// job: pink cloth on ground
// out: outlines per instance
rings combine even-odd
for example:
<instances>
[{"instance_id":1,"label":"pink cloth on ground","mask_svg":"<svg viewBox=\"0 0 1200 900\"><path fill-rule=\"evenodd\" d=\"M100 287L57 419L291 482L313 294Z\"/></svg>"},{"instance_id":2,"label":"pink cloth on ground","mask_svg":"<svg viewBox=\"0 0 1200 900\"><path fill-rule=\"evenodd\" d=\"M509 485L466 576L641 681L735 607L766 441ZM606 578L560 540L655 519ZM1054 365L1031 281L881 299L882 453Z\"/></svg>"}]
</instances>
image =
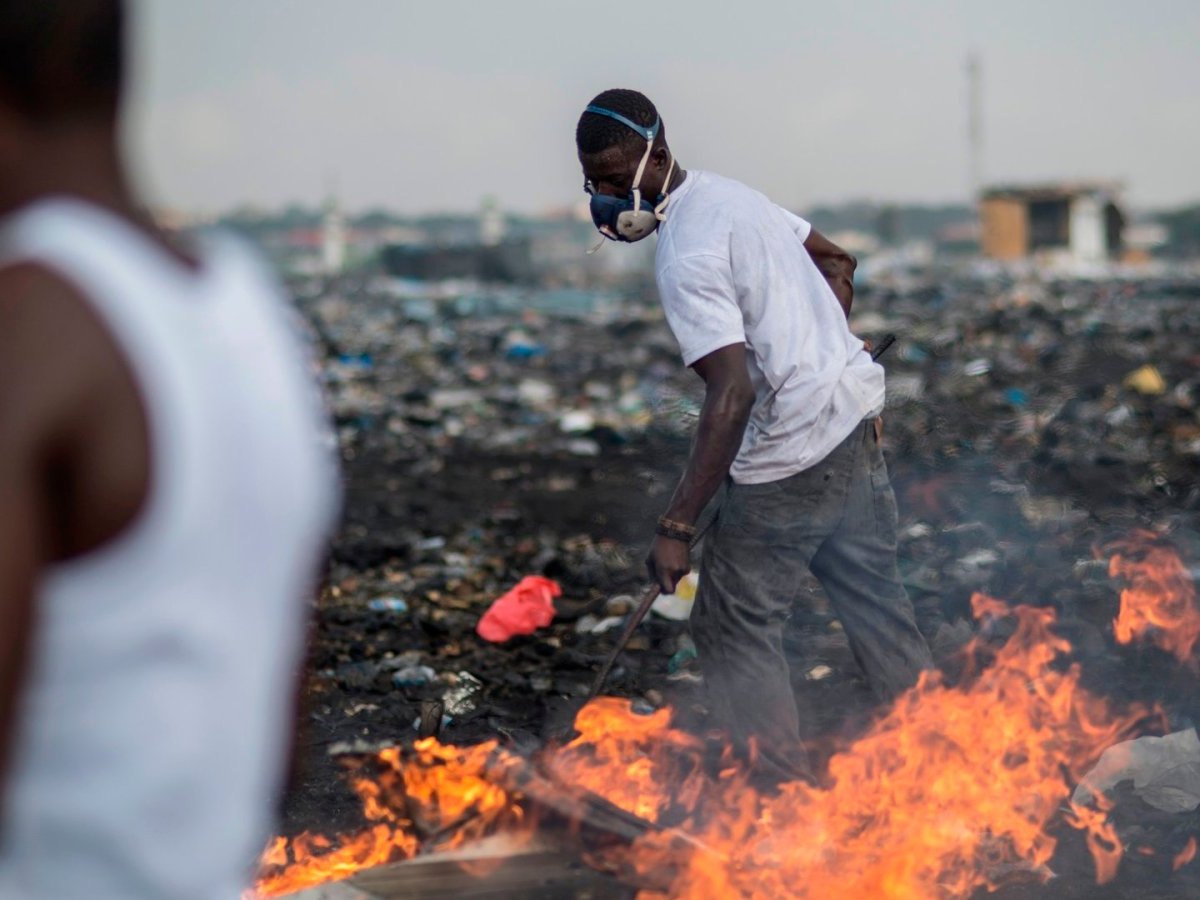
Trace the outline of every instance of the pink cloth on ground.
<instances>
[{"instance_id":1,"label":"pink cloth on ground","mask_svg":"<svg viewBox=\"0 0 1200 900\"><path fill-rule=\"evenodd\" d=\"M479 621L476 631L479 636L491 642L504 642L516 635L531 634L539 628L549 625L555 614L552 599L562 595L561 587L553 580L540 576L526 576L513 588L495 601Z\"/></svg>"}]
</instances>

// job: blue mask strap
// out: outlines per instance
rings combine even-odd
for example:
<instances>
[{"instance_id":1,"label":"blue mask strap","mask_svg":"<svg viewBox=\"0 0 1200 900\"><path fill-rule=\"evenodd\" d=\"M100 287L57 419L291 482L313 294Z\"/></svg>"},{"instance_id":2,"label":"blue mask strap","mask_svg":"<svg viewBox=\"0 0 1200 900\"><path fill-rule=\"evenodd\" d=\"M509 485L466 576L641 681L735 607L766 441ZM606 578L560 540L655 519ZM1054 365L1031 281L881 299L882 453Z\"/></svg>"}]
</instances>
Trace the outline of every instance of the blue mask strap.
<instances>
[{"instance_id":1,"label":"blue mask strap","mask_svg":"<svg viewBox=\"0 0 1200 900\"><path fill-rule=\"evenodd\" d=\"M628 127L648 141L654 141L661 127L661 119L657 118L653 126L649 127L637 124L625 116L601 107L590 105L586 107L585 112L603 116L616 120Z\"/></svg>"}]
</instances>

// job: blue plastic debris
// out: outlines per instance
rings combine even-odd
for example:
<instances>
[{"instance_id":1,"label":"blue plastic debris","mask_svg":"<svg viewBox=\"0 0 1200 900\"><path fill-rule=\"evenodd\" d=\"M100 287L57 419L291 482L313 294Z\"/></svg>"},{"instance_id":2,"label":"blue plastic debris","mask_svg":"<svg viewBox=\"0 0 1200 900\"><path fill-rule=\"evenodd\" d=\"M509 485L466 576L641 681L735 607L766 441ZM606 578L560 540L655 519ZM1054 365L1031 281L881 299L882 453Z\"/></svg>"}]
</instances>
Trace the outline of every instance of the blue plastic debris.
<instances>
[{"instance_id":1,"label":"blue plastic debris","mask_svg":"<svg viewBox=\"0 0 1200 900\"><path fill-rule=\"evenodd\" d=\"M404 599L392 596L385 596L370 600L367 605L371 611L382 612L387 612L404 613L408 611L408 604Z\"/></svg>"},{"instance_id":2,"label":"blue plastic debris","mask_svg":"<svg viewBox=\"0 0 1200 900\"><path fill-rule=\"evenodd\" d=\"M1027 405L1029 399L1028 395L1024 390L1014 387L1010 387L1004 392L1005 399L1012 405L1016 407L1023 407Z\"/></svg>"},{"instance_id":3,"label":"blue plastic debris","mask_svg":"<svg viewBox=\"0 0 1200 900\"><path fill-rule=\"evenodd\" d=\"M338 362L345 366L352 368L369 369L373 369L374 365L372 354L366 353L360 353L358 354L343 354L338 357Z\"/></svg>"},{"instance_id":4,"label":"blue plastic debris","mask_svg":"<svg viewBox=\"0 0 1200 900\"><path fill-rule=\"evenodd\" d=\"M446 728L453 722L453 718L449 715L443 714L441 718L441 728ZM420 717L413 720L412 727L413 731L418 731L420 729L421 721Z\"/></svg>"},{"instance_id":5,"label":"blue plastic debris","mask_svg":"<svg viewBox=\"0 0 1200 900\"><path fill-rule=\"evenodd\" d=\"M697 651L694 645L690 644L681 648L672 656L668 662L668 674L675 674L685 667L691 661L697 658Z\"/></svg>"},{"instance_id":6,"label":"blue plastic debris","mask_svg":"<svg viewBox=\"0 0 1200 900\"><path fill-rule=\"evenodd\" d=\"M427 684L436 678L436 673L432 668L422 665L403 667L392 674L392 682L398 687L414 687Z\"/></svg>"}]
</instances>

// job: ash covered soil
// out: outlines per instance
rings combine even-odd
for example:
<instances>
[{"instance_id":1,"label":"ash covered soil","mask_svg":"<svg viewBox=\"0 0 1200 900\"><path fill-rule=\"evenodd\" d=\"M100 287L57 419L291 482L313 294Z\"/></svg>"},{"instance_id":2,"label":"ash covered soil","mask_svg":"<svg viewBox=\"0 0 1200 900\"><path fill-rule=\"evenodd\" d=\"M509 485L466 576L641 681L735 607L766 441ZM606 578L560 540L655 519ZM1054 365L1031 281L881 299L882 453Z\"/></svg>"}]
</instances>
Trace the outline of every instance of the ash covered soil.
<instances>
[{"instance_id":1,"label":"ash covered soil","mask_svg":"<svg viewBox=\"0 0 1200 900\"><path fill-rule=\"evenodd\" d=\"M361 807L333 750L413 739L423 700L440 699L468 673L481 686L440 731L444 742L469 743L495 738L519 750L532 750L569 723L618 632L590 629L645 590L642 557L686 456L702 385L680 366L668 330L652 304L631 305L601 321L539 317L411 320L396 302L358 289L309 299L301 305L318 336L344 464L345 510L315 614L294 780L284 801L283 831L334 834L362 827ZM857 299L853 327L864 338L895 332L900 339L884 359L890 381L884 443L900 511L900 566L937 661L953 678L962 645L976 633L968 601L975 590L1014 602L1054 606L1088 689L1117 703L1158 702L1174 731L1200 720L1194 673L1158 649L1115 644L1111 626L1120 598L1100 548L1143 528L1165 536L1194 570L1200 562L1200 286L1181 282L1027 284L962 282L865 292ZM1200 829L1200 815L1159 813L1126 790L1112 814L1129 851L1114 882L1097 888L1092 860L1079 833L1063 826L1049 884L1008 883L999 897L1180 897L1200 895L1200 862L1172 873L1171 860ZM819 754L852 741L877 713L834 614L814 580L800 586L786 636L804 729ZM708 712L685 624L651 615L620 659L607 688L647 709L670 704L684 727L704 728ZM564 587L559 620L539 633L496 646L477 638L473 628L490 601L528 574L547 574Z\"/></svg>"}]
</instances>

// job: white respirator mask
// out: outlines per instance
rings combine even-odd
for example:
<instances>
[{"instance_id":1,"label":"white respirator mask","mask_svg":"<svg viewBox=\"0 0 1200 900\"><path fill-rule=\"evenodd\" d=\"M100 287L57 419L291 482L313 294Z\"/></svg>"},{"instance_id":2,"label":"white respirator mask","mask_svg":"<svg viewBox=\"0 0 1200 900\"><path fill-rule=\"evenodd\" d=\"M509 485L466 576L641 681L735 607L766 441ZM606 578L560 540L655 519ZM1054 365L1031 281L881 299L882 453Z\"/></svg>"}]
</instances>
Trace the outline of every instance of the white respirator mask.
<instances>
[{"instance_id":1,"label":"white respirator mask","mask_svg":"<svg viewBox=\"0 0 1200 900\"><path fill-rule=\"evenodd\" d=\"M669 192L660 193L653 204L642 198L640 184L656 138L661 128L661 118L649 127L638 125L626 117L601 107L587 106L586 112L605 116L621 122L644 138L647 144L638 166L631 191L624 198L597 194L589 183L584 187L590 196L590 211L595 226L602 236L612 241L635 242L643 239L656 230L660 222L666 219L665 210L669 202ZM675 166L673 153L663 187L669 186Z\"/></svg>"}]
</instances>

